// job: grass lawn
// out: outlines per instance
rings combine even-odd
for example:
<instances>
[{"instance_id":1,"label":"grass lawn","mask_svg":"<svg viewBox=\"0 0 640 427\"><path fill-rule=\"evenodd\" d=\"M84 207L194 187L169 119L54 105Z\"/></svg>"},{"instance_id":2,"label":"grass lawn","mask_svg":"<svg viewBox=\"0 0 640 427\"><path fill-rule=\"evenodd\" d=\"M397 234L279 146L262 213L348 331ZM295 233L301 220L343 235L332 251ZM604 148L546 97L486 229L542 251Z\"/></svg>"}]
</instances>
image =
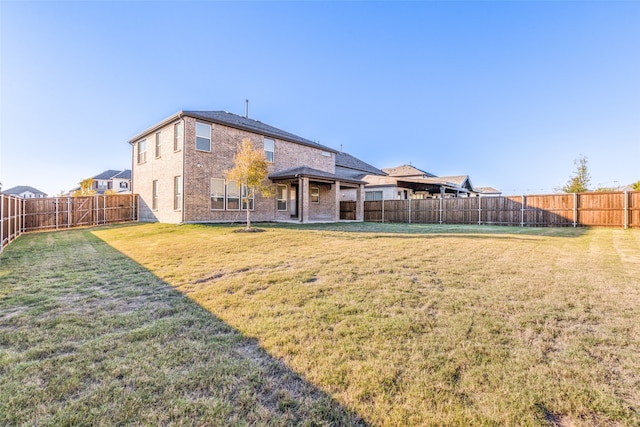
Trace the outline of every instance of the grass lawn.
<instances>
[{"instance_id":1,"label":"grass lawn","mask_svg":"<svg viewBox=\"0 0 640 427\"><path fill-rule=\"evenodd\" d=\"M0 270L0 383L10 385L0 390L0 424L80 421L205 424L355 424L361 419L372 425L556 425L561 426L640 425L640 230L528 228L370 224L353 223L322 226L265 226L265 233L233 233L233 227L152 224L23 236L2 254Z\"/></svg>"}]
</instances>

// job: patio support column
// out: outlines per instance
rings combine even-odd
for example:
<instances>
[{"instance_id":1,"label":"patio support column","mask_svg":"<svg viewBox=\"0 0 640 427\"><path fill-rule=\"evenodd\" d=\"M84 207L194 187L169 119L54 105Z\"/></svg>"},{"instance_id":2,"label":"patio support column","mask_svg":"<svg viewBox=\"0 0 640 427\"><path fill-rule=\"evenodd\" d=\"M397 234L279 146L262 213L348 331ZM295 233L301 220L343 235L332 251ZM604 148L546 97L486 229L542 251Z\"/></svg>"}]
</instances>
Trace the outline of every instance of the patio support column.
<instances>
[{"instance_id":1,"label":"patio support column","mask_svg":"<svg viewBox=\"0 0 640 427\"><path fill-rule=\"evenodd\" d=\"M334 221L340 221L341 219L340 210L341 194L341 190L340 181L336 181L334 185L335 187L335 211L334 215L335 215Z\"/></svg>"},{"instance_id":2,"label":"patio support column","mask_svg":"<svg viewBox=\"0 0 640 427\"><path fill-rule=\"evenodd\" d=\"M364 201L365 199L364 184L360 184L356 191L356 221L364 221Z\"/></svg>"},{"instance_id":3,"label":"patio support column","mask_svg":"<svg viewBox=\"0 0 640 427\"><path fill-rule=\"evenodd\" d=\"M301 209L302 211L300 217L302 223L308 223L310 218L309 213L310 202L309 187L309 177L301 177L300 189Z\"/></svg>"}]
</instances>

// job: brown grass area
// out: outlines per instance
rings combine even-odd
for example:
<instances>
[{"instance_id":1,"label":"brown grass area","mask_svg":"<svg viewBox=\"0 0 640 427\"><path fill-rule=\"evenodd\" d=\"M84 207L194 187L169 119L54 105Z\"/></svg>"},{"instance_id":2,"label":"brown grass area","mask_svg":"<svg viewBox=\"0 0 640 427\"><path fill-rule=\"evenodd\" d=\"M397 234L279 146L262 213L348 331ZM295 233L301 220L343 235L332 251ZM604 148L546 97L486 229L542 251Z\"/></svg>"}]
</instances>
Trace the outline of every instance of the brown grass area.
<instances>
[{"instance_id":1,"label":"brown grass area","mask_svg":"<svg viewBox=\"0 0 640 427\"><path fill-rule=\"evenodd\" d=\"M94 233L245 335L256 339L262 348L373 425L640 425L640 412L640 230L600 229L530 229L483 227L402 226L365 224L305 227L267 227L267 233L237 234L229 227L150 225L104 229Z\"/></svg>"}]
</instances>

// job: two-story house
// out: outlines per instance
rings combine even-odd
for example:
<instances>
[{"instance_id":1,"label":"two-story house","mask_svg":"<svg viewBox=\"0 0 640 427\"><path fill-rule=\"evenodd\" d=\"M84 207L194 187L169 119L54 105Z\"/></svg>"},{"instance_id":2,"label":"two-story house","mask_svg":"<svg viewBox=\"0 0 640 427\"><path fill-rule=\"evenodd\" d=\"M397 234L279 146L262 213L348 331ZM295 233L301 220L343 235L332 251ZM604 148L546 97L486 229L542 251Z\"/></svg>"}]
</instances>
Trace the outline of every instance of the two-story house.
<instances>
[{"instance_id":1,"label":"two-story house","mask_svg":"<svg viewBox=\"0 0 640 427\"><path fill-rule=\"evenodd\" d=\"M99 194L103 194L107 190L113 190L113 192L121 194L131 192L131 170L127 169L123 171L117 170L107 170L93 177L93 189Z\"/></svg>"},{"instance_id":2,"label":"two-story house","mask_svg":"<svg viewBox=\"0 0 640 427\"><path fill-rule=\"evenodd\" d=\"M13 195L26 199L31 198L43 198L47 197L47 194L33 187L29 186L17 186L8 189L3 193Z\"/></svg>"},{"instance_id":3,"label":"two-story house","mask_svg":"<svg viewBox=\"0 0 640 427\"><path fill-rule=\"evenodd\" d=\"M331 148L249 118L222 111L180 111L134 136L129 142L132 148L132 191L140 196L139 217L141 221L157 221L171 223L242 222L246 214L246 209L251 209L253 221L294 221L298 222L339 221L341 189L353 189L357 201L356 220L363 220L365 182L360 178L372 170L357 174L335 165L339 152ZM250 138L255 148L263 150L269 165L269 179L275 189L275 197L265 198L258 195L247 203L243 201L243 188L225 178L225 173L233 167L233 158L243 138Z\"/></svg>"}]
</instances>

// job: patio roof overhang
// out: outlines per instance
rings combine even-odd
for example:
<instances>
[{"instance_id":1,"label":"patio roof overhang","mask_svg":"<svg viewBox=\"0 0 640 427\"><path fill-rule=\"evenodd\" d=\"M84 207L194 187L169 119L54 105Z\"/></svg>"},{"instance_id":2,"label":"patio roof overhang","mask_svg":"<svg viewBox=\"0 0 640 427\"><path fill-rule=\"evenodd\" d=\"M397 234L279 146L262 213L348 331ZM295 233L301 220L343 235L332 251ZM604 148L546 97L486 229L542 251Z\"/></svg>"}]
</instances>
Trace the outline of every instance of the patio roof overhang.
<instances>
[{"instance_id":1,"label":"patio roof overhang","mask_svg":"<svg viewBox=\"0 0 640 427\"><path fill-rule=\"evenodd\" d=\"M366 184L367 182L350 177L337 175L329 172L323 171L308 167L300 167L272 173L267 177L273 182L288 182L296 180L300 178L308 178L310 182L314 182L328 184L340 183L341 187L356 187Z\"/></svg>"}]
</instances>

